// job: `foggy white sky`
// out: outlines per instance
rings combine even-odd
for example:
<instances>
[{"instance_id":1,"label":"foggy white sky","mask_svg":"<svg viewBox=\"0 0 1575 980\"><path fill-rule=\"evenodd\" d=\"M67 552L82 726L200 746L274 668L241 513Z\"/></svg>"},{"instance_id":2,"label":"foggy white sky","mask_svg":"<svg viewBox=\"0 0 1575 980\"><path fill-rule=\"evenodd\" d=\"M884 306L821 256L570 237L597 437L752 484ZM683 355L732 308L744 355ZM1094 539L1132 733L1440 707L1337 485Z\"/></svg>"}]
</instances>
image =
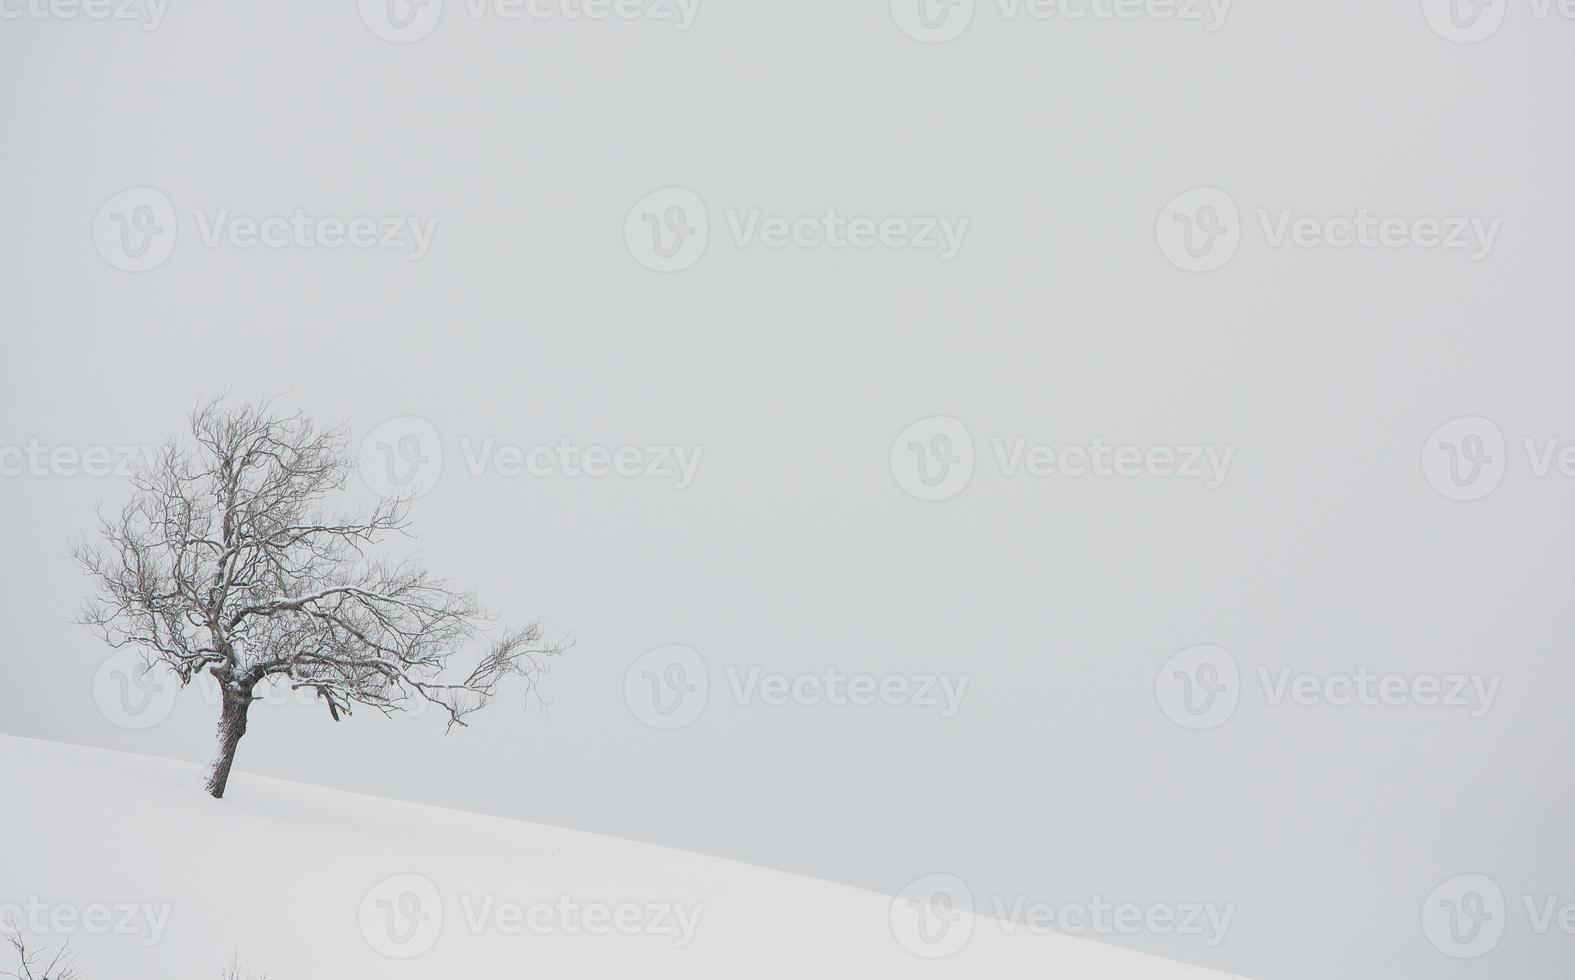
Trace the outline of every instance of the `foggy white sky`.
<instances>
[{"instance_id":1,"label":"foggy white sky","mask_svg":"<svg viewBox=\"0 0 1575 980\"><path fill-rule=\"evenodd\" d=\"M933 46L903 36L885 3L714 4L692 24L475 20L453 2L429 38L398 45L372 35L352 4L177 5L152 32L127 23L0 23L0 364L0 444L88 448L162 441L204 394L267 395L367 434L390 418L424 418L442 443L443 476L416 508L417 553L505 615L579 637L545 681L550 710L507 701L448 739L435 719L392 721L280 706L254 712L238 769L662 843L891 892L932 871L959 874L978 896L1235 903L1237 923L1218 949L1186 937L1117 937L1126 945L1251 976L1555 977L1569 937L1532 934L1517 896L1570 890L1572 789L1558 762L1568 744L1571 479L1534 476L1521 442L1575 437L1570 388L1568 22L1515 8L1501 32L1474 46L1441 40L1413 3L1237 4L1221 31L1174 23L1009 21L985 3L963 37ZM0 731L196 760L208 752L215 710L190 696L150 731L120 730L95 707L92 678L107 652L72 621L86 587L64 552L123 481L44 473L0 478L0 605L6 624ZM1486 261L1448 250L1270 247L1258 213L1334 216L1364 208L1381 215L1500 217L1503 227ZM1383 673L1501 675L1492 710L1270 704L1257 672L1353 673L1364 666ZM992 442L1234 447L1229 473L1217 490L1190 479L1003 476ZM734 241L729 215L823 215L968 217L967 237L951 262L923 249L775 248ZM820 676L829 666L850 674L967 676L960 707L737 704L729 679L760 672ZM472 475L465 461L490 439L495 446L704 447L690 486L659 478ZM211 223L296 213L437 222L419 261L396 249L207 245ZM1469 872L1493 874L1521 915L1490 958L1453 961L1430 946L1417 916L1438 882ZM1501 487L1480 502L1452 502L1430 488L1420 459L1430 432L1461 415L1493 419L1512 457ZM1217 643L1241 665L1240 707L1220 728L1187 732L1156 705L1155 676L1175 653ZM1240 248L1217 272L1179 272L1156 243L1156 215L1192 187L1224 188L1241 210ZM664 274L644 269L624 240L631 206L664 187L690 188L709 210L709 244L691 268ZM977 448L973 480L952 500L914 500L891 473L897 434L934 415L961 421ZM648 650L690 647L710 670L706 709L687 727L660 732L629 709L625 674ZM97 251L94 217L116 194L146 186L166 195L179 230L171 254L152 272L121 272Z\"/></svg>"}]
</instances>

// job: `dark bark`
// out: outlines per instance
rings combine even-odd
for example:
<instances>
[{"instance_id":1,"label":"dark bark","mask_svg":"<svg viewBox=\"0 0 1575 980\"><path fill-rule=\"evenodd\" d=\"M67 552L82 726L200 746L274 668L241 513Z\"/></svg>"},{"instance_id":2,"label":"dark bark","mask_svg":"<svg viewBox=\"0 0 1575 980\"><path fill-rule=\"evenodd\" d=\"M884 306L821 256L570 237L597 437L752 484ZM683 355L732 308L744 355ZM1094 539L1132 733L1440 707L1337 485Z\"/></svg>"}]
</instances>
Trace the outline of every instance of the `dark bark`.
<instances>
[{"instance_id":1,"label":"dark bark","mask_svg":"<svg viewBox=\"0 0 1575 980\"><path fill-rule=\"evenodd\" d=\"M246 732L249 709L254 698L250 689L239 689L223 683L222 688L221 713L214 755L207 772L205 789L214 799L220 799L224 796L239 742Z\"/></svg>"}]
</instances>

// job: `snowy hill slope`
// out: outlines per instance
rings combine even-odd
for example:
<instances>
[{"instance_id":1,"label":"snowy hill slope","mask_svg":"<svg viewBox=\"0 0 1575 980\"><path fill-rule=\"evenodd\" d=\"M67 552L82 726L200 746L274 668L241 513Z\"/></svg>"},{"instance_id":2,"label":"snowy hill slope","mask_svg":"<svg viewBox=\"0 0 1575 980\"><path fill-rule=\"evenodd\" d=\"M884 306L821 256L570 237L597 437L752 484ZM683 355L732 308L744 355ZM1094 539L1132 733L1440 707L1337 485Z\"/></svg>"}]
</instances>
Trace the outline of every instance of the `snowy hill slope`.
<instances>
[{"instance_id":1,"label":"snowy hill slope","mask_svg":"<svg viewBox=\"0 0 1575 980\"><path fill-rule=\"evenodd\" d=\"M275 980L343 980L347 978L477 978L510 976L691 978L702 977L1064 977L1079 980L1221 980L1227 976L1073 938L1004 931L996 920L956 914L824 882L688 853L565 830L349 794L243 774L222 803L201 795L196 767L165 760L0 736L0 769L6 785L0 819L0 906L40 940L76 932L89 980L214 978L232 957Z\"/></svg>"}]
</instances>

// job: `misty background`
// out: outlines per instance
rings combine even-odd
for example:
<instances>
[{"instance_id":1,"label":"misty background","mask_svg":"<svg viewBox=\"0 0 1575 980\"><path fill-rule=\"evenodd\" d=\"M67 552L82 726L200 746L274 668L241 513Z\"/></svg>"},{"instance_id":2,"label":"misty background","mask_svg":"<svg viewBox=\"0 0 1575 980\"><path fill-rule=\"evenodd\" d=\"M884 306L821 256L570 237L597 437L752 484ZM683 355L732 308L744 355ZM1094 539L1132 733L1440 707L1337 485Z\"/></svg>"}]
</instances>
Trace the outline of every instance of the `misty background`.
<instances>
[{"instance_id":1,"label":"misty background","mask_svg":"<svg viewBox=\"0 0 1575 980\"><path fill-rule=\"evenodd\" d=\"M886 3L702 4L693 24L473 19L453 0L431 37L400 45L375 37L352 2L172 6L160 24L0 21L0 445L88 448L162 443L204 395L268 396L366 436L390 419L423 418L442 442L442 475L415 507L413 552L502 614L578 640L543 681L546 709L515 694L445 739L439 718L332 721L321 707L255 709L234 780L256 773L681 847L891 893L934 871L960 875L979 901L1233 903L1236 917L1218 949L1183 936L1112 937L1127 946L1264 979L1561 977L1575 937L1532 930L1521 896L1575 898L1570 630L1575 479L1532 476L1521 439L1573 438L1571 22L1516 6L1498 34L1472 46L1440 39L1415 3L1236 4L1220 31L1184 23L1009 21L985 3L962 38L928 46L903 34ZM122 478L29 472L0 478L0 610L5 622L0 732L199 761L209 752L217 710L190 693L153 729L120 729L95 706L94 675L110 653L73 620L88 589L66 549L128 491ZM1485 262L1454 251L1268 248L1257 210L1502 217L1502 232ZM967 240L949 263L928 251L738 247L726 211L815 214L967 216ZM1002 476L990 441L1235 446L1229 477L1216 490L1190 479ZM1268 704L1254 671L1356 672L1501 674L1492 709ZM198 212L435 217L429 251L206 246ZM966 675L961 707L736 704L727 667L765 672ZM472 475L466 454L490 439L500 446L704 447L692 486L658 478ZM1428 943L1421 908L1439 883L1468 872L1491 875L1510 897L1508 936L1488 957L1453 960ZM1185 274L1155 244L1156 216L1183 190L1223 187L1243 209L1244 240L1223 270ZM1201 643L1229 649L1245 675L1239 710L1218 729L1186 731L1156 704L1155 677L1173 655ZM629 208L662 187L691 188L710 208L710 246L694 267L667 275L645 269L624 243ZM1429 434L1461 415L1493 419L1512 456L1502 487L1470 504L1435 493L1421 464ZM952 500L917 501L894 478L889 455L899 432L932 415L964 422L979 452L972 483ZM168 195L181 227L169 261L144 274L117 270L95 250L94 217L115 194L143 186ZM712 672L705 712L673 732L647 726L626 703L626 672L649 650L676 644L696 650Z\"/></svg>"}]
</instances>

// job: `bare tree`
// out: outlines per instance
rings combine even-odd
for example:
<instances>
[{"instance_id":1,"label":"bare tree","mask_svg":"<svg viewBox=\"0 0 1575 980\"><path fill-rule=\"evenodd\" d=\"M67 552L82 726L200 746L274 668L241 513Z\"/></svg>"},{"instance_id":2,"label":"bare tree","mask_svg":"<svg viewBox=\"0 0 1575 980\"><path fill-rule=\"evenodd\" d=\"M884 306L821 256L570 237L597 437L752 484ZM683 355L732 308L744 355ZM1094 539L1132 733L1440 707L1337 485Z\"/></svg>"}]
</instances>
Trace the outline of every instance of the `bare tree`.
<instances>
[{"instance_id":1,"label":"bare tree","mask_svg":"<svg viewBox=\"0 0 1575 980\"><path fill-rule=\"evenodd\" d=\"M0 972L0 976L12 980L81 980L83 974L76 962L76 956L70 941L64 941L52 950L47 945L41 952L34 952L30 949L25 935L19 930L5 931L4 939L14 952L17 963L15 970Z\"/></svg>"},{"instance_id":2,"label":"bare tree","mask_svg":"<svg viewBox=\"0 0 1575 980\"><path fill-rule=\"evenodd\" d=\"M390 714L428 703L445 711L450 729L493 699L503 678L516 674L533 688L544 657L562 652L562 645L545 641L535 622L485 642L486 615L473 597L407 562L391 563L374 554L381 540L408 531L408 500L387 497L363 512L331 513L330 499L343 492L354 461L344 427L320 427L302 414L278 415L269 402L227 408L215 400L197 408L190 418L190 440L173 440L133 477L133 499L118 516L101 518L100 541L78 545L74 556L97 586L82 618L112 647L138 647L150 664L169 668L185 687L205 671L217 681L221 699L217 746L205 776L207 792L221 799L258 685L278 681L315 694L336 722L359 704Z\"/></svg>"}]
</instances>

